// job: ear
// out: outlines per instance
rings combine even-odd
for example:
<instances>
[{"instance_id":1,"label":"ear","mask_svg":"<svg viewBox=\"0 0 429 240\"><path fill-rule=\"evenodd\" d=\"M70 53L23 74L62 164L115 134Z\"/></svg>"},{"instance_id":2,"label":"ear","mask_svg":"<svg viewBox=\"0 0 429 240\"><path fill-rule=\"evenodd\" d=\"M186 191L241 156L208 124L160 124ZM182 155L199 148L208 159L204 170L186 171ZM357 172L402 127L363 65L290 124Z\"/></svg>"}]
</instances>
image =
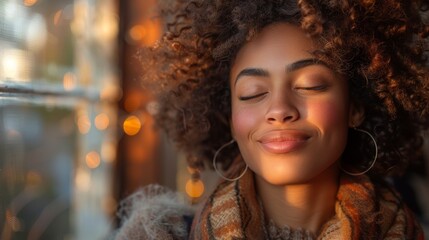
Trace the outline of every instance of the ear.
<instances>
[{"instance_id":1,"label":"ear","mask_svg":"<svg viewBox=\"0 0 429 240\"><path fill-rule=\"evenodd\" d=\"M365 111L363 105L355 101L351 101L349 111L349 121L348 123L349 127L357 127L362 123L365 118Z\"/></svg>"}]
</instances>

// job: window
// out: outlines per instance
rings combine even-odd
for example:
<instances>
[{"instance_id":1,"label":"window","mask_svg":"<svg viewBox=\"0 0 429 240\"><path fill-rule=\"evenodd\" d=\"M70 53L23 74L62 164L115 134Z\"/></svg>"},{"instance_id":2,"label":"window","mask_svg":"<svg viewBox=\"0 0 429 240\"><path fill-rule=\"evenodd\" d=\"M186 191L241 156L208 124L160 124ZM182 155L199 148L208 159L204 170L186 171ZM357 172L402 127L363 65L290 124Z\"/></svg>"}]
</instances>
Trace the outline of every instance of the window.
<instances>
[{"instance_id":1,"label":"window","mask_svg":"<svg viewBox=\"0 0 429 240\"><path fill-rule=\"evenodd\" d=\"M0 5L0 239L102 239L110 232L112 224L112 213L117 209L113 194L113 169L116 157L116 137L117 116L116 103L120 96L120 91L116 62L116 45L118 30L118 21L116 1L110 0L97 1L93 0L59 0L55 1L33 0L1 0Z\"/></svg>"}]
</instances>

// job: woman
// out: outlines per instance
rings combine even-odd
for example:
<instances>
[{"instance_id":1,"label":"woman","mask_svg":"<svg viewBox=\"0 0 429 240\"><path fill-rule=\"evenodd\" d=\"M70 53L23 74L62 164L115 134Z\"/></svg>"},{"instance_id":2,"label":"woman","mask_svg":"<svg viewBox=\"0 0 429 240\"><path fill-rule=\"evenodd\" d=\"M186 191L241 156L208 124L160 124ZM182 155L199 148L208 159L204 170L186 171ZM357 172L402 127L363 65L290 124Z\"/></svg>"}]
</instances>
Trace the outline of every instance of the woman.
<instances>
[{"instance_id":1,"label":"woman","mask_svg":"<svg viewBox=\"0 0 429 240\"><path fill-rule=\"evenodd\" d=\"M429 75L426 56L429 27L422 11L428 10L429 1L328 0L324 1L262 1L200 0L176 5L174 21L169 24L166 36L144 61L149 77L163 87L158 122L189 156L189 164L193 167L213 166L224 178L193 218L189 239L423 239L423 234L416 220L396 192L383 181L385 177L401 174L420 157L422 144L421 132L427 129L429 117L427 108ZM171 230L171 224L161 224L160 228L166 238L187 238L186 231ZM160 222L175 222L184 230L186 225L180 215L188 215L186 211Z\"/></svg>"}]
</instances>

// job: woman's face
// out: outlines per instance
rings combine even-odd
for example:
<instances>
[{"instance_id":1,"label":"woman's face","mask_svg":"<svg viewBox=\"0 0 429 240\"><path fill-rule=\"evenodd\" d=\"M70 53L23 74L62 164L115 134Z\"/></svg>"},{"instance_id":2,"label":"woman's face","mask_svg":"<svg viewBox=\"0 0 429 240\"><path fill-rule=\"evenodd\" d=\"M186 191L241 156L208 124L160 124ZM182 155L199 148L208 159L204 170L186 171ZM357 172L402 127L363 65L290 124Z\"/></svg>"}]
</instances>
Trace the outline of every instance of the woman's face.
<instances>
[{"instance_id":1,"label":"woman's face","mask_svg":"<svg viewBox=\"0 0 429 240\"><path fill-rule=\"evenodd\" d=\"M311 53L315 48L314 42L299 28L287 23L277 23L264 28L256 37L241 48L232 66L230 77L232 111L231 128L233 136L236 140L244 160L257 175L272 184L294 184L307 182L323 173L333 173L327 170L339 171L335 163L340 157L346 145L349 122L353 122L353 110L350 106L347 81L337 75L323 63L315 61L314 57Z\"/></svg>"}]
</instances>

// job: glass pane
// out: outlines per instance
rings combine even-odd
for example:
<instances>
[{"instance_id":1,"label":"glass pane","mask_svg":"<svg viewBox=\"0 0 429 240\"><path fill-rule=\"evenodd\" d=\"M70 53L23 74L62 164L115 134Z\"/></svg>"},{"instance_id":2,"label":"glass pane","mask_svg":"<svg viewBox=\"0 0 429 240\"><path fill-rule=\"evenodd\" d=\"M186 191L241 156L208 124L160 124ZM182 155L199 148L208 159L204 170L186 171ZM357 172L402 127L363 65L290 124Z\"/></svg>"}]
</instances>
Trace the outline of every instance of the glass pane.
<instances>
[{"instance_id":1,"label":"glass pane","mask_svg":"<svg viewBox=\"0 0 429 240\"><path fill-rule=\"evenodd\" d=\"M61 108L52 109L40 106L20 105L0 100L0 155L0 195L0 211L2 216L0 219L1 239L25 239L30 235L36 239L64 239L71 234L72 177L73 173L76 143L73 109Z\"/></svg>"},{"instance_id":2,"label":"glass pane","mask_svg":"<svg viewBox=\"0 0 429 240\"><path fill-rule=\"evenodd\" d=\"M0 48L0 81L6 82L11 81L23 83L30 82L45 82L49 83L62 81L65 74L72 71L74 60L74 44L70 24L73 17L73 0L46 1L28 0L19 1L13 0L2 0L0 4Z\"/></svg>"},{"instance_id":3,"label":"glass pane","mask_svg":"<svg viewBox=\"0 0 429 240\"><path fill-rule=\"evenodd\" d=\"M92 104L85 102L71 102L75 107L56 104L59 99L39 99L40 105L23 101L21 96L19 101L4 98L0 98L0 215L0 239L98 239L106 236L111 228L111 216L115 209L115 203L112 193L112 167L115 157L115 148L116 144L112 130L116 123L112 118L115 114L108 105Z\"/></svg>"},{"instance_id":4,"label":"glass pane","mask_svg":"<svg viewBox=\"0 0 429 240\"><path fill-rule=\"evenodd\" d=\"M0 83L8 83L12 82L27 85L31 82L31 86L47 86L51 89L66 91L70 91L82 88L90 88L97 92L108 83L114 81L115 69L111 67L116 52L114 46L118 31L118 17L115 11L114 1L70 0L43 1L37 0L1 0L0 8Z\"/></svg>"},{"instance_id":5,"label":"glass pane","mask_svg":"<svg viewBox=\"0 0 429 240\"><path fill-rule=\"evenodd\" d=\"M31 0L0 0L0 239L103 239L109 234L116 205L113 195L113 167L115 163L117 138L116 105L120 92L117 75L116 58L116 47L118 22L116 0L61 0L53 1Z\"/></svg>"}]
</instances>

